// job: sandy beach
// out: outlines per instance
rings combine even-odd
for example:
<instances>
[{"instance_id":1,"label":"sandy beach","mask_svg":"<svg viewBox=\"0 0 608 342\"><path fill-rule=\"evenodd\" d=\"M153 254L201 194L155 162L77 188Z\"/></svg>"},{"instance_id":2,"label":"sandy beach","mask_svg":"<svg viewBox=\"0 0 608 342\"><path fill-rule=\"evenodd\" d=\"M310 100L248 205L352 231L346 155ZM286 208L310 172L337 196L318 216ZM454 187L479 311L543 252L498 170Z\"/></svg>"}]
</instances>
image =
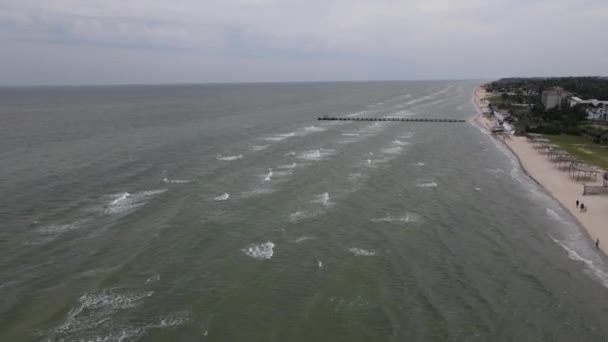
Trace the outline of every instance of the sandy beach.
<instances>
[{"instance_id":1,"label":"sandy beach","mask_svg":"<svg viewBox=\"0 0 608 342\"><path fill-rule=\"evenodd\" d=\"M584 229L589 237L594 243L596 239L600 240L599 248L608 255L608 195L595 195L583 196L583 183L602 185L601 177L596 181L577 181L569 176L567 171L557 169L545 156L533 148L533 145L524 137L510 136L504 139L498 137L494 138L505 144L517 158L525 172L537 183L543 187L545 191L565 207ZM474 100L478 113L475 119L479 125L489 130L495 123L495 119L486 117L481 114L481 101L487 95L484 89L478 88L475 92ZM588 212L581 212L577 209L575 204L578 199L588 207Z\"/></svg>"}]
</instances>

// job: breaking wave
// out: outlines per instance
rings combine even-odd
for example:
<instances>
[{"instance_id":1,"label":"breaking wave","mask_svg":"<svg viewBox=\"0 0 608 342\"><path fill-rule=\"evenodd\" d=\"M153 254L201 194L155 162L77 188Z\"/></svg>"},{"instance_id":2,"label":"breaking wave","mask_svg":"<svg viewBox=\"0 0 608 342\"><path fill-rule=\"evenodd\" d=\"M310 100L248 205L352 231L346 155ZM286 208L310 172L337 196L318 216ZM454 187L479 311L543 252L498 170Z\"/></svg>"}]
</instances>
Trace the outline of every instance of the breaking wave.
<instances>
[{"instance_id":1,"label":"breaking wave","mask_svg":"<svg viewBox=\"0 0 608 342\"><path fill-rule=\"evenodd\" d=\"M110 195L111 200L105 207L104 213L108 214L116 214L126 212L137 208L145 205L150 198L163 193L168 189L160 189L156 190L144 191L132 194L127 192L122 193L118 194Z\"/></svg>"},{"instance_id":2,"label":"breaking wave","mask_svg":"<svg viewBox=\"0 0 608 342\"><path fill-rule=\"evenodd\" d=\"M376 252L375 251L367 250L360 248L353 247L349 249L350 252L356 256L375 256L376 254Z\"/></svg>"},{"instance_id":3,"label":"breaking wave","mask_svg":"<svg viewBox=\"0 0 608 342\"><path fill-rule=\"evenodd\" d=\"M213 199L216 201L225 201L229 199L230 195L228 193L224 193L224 194L218 196Z\"/></svg>"},{"instance_id":4,"label":"breaking wave","mask_svg":"<svg viewBox=\"0 0 608 342\"><path fill-rule=\"evenodd\" d=\"M413 213L406 213L405 215L399 216L388 216L380 218L377 218L371 219L371 221L377 223L381 222L392 223L404 224L409 223L415 223L420 222L420 218L417 214Z\"/></svg>"},{"instance_id":5,"label":"breaking wave","mask_svg":"<svg viewBox=\"0 0 608 342\"><path fill-rule=\"evenodd\" d=\"M291 132L289 133L281 134L277 134L270 137L268 137L264 140L268 141L271 141L276 142L284 140L296 136L296 134L295 132Z\"/></svg>"},{"instance_id":6,"label":"breaking wave","mask_svg":"<svg viewBox=\"0 0 608 342\"><path fill-rule=\"evenodd\" d=\"M175 184L184 184L192 182L190 180L186 180L172 179L164 178L163 181L164 183Z\"/></svg>"},{"instance_id":7,"label":"breaking wave","mask_svg":"<svg viewBox=\"0 0 608 342\"><path fill-rule=\"evenodd\" d=\"M217 160L224 161L232 161L237 160L243 158L243 156L239 154L240 155L226 156L222 156L221 154L217 154L216 157Z\"/></svg>"},{"instance_id":8,"label":"breaking wave","mask_svg":"<svg viewBox=\"0 0 608 342\"><path fill-rule=\"evenodd\" d=\"M297 167L297 163L294 163L290 164L284 165L280 165L276 168L281 169L293 169Z\"/></svg>"},{"instance_id":9,"label":"breaking wave","mask_svg":"<svg viewBox=\"0 0 608 342\"><path fill-rule=\"evenodd\" d=\"M381 149L381 152L385 154L394 155L398 154L402 151L402 147L400 146L396 146L394 147Z\"/></svg>"},{"instance_id":10,"label":"breaking wave","mask_svg":"<svg viewBox=\"0 0 608 342\"><path fill-rule=\"evenodd\" d=\"M268 169L268 175L267 173L264 179L264 181L271 181L272 175L273 177L273 172L271 168Z\"/></svg>"},{"instance_id":11,"label":"breaking wave","mask_svg":"<svg viewBox=\"0 0 608 342\"><path fill-rule=\"evenodd\" d=\"M426 188L437 187L438 185L438 184L434 182L430 182L428 183L423 183L417 184L417 187Z\"/></svg>"},{"instance_id":12,"label":"breaking wave","mask_svg":"<svg viewBox=\"0 0 608 342\"><path fill-rule=\"evenodd\" d=\"M310 202L315 203L319 203L323 205L323 206L327 206L331 204L330 201L330 197L328 192L325 192L325 193L318 195L317 195L315 199Z\"/></svg>"},{"instance_id":13,"label":"breaking wave","mask_svg":"<svg viewBox=\"0 0 608 342\"><path fill-rule=\"evenodd\" d=\"M268 145L255 145L251 147L251 150L254 152L258 152L264 150L270 146Z\"/></svg>"},{"instance_id":14,"label":"breaking wave","mask_svg":"<svg viewBox=\"0 0 608 342\"><path fill-rule=\"evenodd\" d=\"M248 256L260 260L266 260L271 259L274 253L273 250L275 244L269 241L264 243L251 245L241 250L244 253Z\"/></svg>"}]
</instances>

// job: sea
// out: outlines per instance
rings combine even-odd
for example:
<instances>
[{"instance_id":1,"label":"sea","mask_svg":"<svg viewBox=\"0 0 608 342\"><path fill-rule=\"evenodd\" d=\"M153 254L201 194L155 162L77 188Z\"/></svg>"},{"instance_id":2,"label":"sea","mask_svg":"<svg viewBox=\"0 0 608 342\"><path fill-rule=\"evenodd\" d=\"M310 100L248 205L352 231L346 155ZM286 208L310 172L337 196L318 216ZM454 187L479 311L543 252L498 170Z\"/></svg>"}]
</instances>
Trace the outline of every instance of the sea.
<instances>
[{"instance_id":1,"label":"sea","mask_svg":"<svg viewBox=\"0 0 608 342\"><path fill-rule=\"evenodd\" d=\"M473 89L482 81L406 81L402 82L353 82L0 88L0 341L249 341L608 341L608 262L566 211L523 173L515 157L474 123ZM323 114L348 118L381 117L466 119L464 123L317 121Z\"/></svg>"}]
</instances>

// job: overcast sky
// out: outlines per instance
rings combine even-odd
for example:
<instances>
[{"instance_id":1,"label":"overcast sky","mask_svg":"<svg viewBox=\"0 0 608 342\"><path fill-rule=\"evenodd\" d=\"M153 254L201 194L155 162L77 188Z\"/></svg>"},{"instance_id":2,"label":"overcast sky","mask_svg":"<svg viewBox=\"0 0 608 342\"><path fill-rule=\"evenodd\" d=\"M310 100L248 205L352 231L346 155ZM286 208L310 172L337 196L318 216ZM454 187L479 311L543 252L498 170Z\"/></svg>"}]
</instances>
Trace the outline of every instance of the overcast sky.
<instances>
[{"instance_id":1,"label":"overcast sky","mask_svg":"<svg viewBox=\"0 0 608 342\"><path fill-rule=\"evenodd\" d=\"M606 75L608 68L608 0L254 0L0 0L0 85L42 84L76 84L281 81L492 78L504 76Z\"/></svg>"}]
</instances>

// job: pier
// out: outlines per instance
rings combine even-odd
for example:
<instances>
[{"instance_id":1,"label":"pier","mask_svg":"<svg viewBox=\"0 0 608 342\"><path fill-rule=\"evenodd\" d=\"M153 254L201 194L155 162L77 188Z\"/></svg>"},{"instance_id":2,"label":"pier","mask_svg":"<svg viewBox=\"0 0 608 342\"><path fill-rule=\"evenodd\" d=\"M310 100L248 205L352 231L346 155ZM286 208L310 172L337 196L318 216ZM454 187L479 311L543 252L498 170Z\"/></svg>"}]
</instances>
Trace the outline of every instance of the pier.
<instances>
[{"instance_id":1,"label":"pier","mask_svg":"<svg viewBox=\"0 0 608 342\"><path fill-rule=\"evenodd\" d=\"M423 122L446 123L459 123L466 122L466 120L458 119L436 118L410 118L388 117L375 118L371 117L340 117L324 116L318 118L318 120L325 121L388 121L411 122Z\"/></svg>"}]
</instances>

